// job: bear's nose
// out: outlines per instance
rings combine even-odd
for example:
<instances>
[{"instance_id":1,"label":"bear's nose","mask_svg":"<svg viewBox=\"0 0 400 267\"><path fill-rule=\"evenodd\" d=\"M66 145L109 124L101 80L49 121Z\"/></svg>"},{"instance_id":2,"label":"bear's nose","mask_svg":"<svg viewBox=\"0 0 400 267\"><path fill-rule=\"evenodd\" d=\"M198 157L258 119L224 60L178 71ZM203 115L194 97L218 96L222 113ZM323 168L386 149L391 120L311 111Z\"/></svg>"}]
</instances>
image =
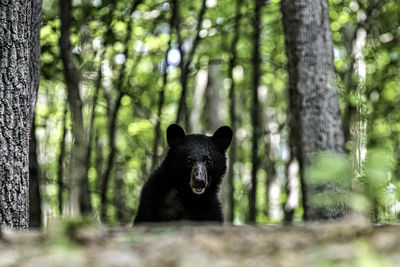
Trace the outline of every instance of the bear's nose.
<instances>
[{"instance_id":1,"label":"bear's nose","mask_svg":"<svg viewBox=\"0 0 400 267\"><path fill-rule=\"evenodd\" d=\"M195 178L193 181L193 186L196 188L204 188L206 185L206 183L204 179Z\"/></svg>"}]
</instances>

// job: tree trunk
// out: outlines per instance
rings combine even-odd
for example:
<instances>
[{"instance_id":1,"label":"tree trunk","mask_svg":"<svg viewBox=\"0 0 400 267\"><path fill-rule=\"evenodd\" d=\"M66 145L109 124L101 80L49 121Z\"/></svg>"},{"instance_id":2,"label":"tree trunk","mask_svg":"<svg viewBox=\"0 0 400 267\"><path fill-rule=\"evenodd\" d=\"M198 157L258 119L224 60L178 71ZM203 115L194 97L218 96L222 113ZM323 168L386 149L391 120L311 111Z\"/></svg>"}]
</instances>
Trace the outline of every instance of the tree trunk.
<instances>
[{"instance_id":1,"label":"tree trunk","mask_svg":"<svg viewBox=\"0 0 400 267\"><path fill-rule=\"evenodd\" d=\"M253 133L252 140L252 148L251 157L252 161L251 180L251 186L249 198L249 222L256 222L256 202L257 180L257 175L259 167L258 146L259 140L261 135L260 118L259 119L260 110L258 96L258 88L260 84L261 66L260 44L261 24L261 9L264 1L259 0L255 0L254 3L253 34L252 38L253 44L252 63L253 67L252 88L253 95L252 96L252 115L251 113Z\"/></svg>"},{"instance_id":2,"label":"tree trunk","mask_svg":"<svg viewBox=\"0 0 400 267\"><path fill-rule=\"evenodd\" d=\"M114 190L114 204L116 212L116 217L118 221L121 225L125 225L131 222L132 217L131 219L132 213L128 206L127 208L126 201L126 195L124 191L124 185L125 187L124 178L124 164L117 162L116 165L115 169Z\"/></svg>"},{"instance_id":3,"label":"tree trunk","mask_svg":"<svg viewBox=\"0 0 400 267\"><path fill-rule=\"evenodd\" d=\"M64 165L63 165L65 157L66 140L67 128L66 124L67 122L68 102L66 100L64 107L64 113L62 123L62 129L60 147L60 151L58 157L57 175L58 195L58 205L59 215L63 215L64 203L63 197L64 185Z\"/></svg>"},{"instance_id":4,"label":"tree trunk","mask_svg":"<svg viewBox=\"0 0 400 267\"><path fill-rule=\"evenodd\" d=\"M288 60L289 84L289 97L291 116L291 127L294 132L294 136L297 158L299 159L304 208L304 220L328 220L342 217L347 211L346 205L340 205L333 210L326 207L318 207L312 204L312 196L317 193L335 192L341 189L328 183L317 186L304 176L306 167L310 166L313 155L317 152L326 150L340 152L344 152L344 141L338 102L338 94L334 86L335 71L333 65L333 50L329 18L329 8L327 0L282 0L281 7L286 43L286 52Z\"/></svg>"},{"instance_id":5,"label":"tree trunk","mask_svg":"<svg viewBox=\"0 0 400 267\"><path fill-rule=\"evenodd\" d=\"M224 210L224 217L225 221L230 222L234 222L234 196L233 198L234 190L234 164L236 161L236 138L235 138L237 118L236 117L236 102L235 83L233 79L233 70L236 65L237 55L237 44L239 40L240 31L241 9L242 0L236 0L236 6L234 28L234 35L231 42L230 49L231 53L230 58L228 65L228 77L230 81L229 96L229 113L231 128L234 134L231 145L229 151L228 172L226 178L225 177L226 183L225 192L221 192L225 195L226 202L223 206Z\"/></svg>"},{"instance_id":6,"label":"tree trunk","mask_svg":"<svg viewBox=\"0 0 400 267\"><path fill-rule=\"evenodd\" d=\"M124 84L126 72L126 60L121 67L120 74L115 87L119 91L113 108L108 120L108 127L109 131L108 134L110 150L106 163L106 165L101 181L100 195L101 199L101 209L100 213L101 221L105 223L108 221L107 216L107 198L108 186L114 162L115 157L117 152L116 143L116 134L118 114L121 104L121 98L125 95ZM124 44L126 44L123 54L128 58L128 45L131 38L133 25L132 24L131 16L128 22L127 33ZM138 5L142 3L142 0L136 0L133 4L129 12L130 16L136 10Z\"/></svg>"},{"instance_id":7,"label":"tree trunk","mask_svg":"<svg viewBox=\"0 0 400 267\"><path fill-rule=\"evenodd\" d=\"M40 78L40 32L41 20L42 0L32 0L32 5L31 30L32 34L31 39L32 40L31 45L31 86L32 84L31 92L32 96L31 107L32 112L31 113L32 126L30 135L29 154L29 224L30 228L40 228L42 224L42 217L41 200L40 187L41 177L40 166L37 157L37 140L36 138L34 113Z\"/></svg>"},{"instance_id":8,"label":"tree trunk","mask_svg":"<svg viewBox=\"0 0 400 267\"><path fill-rule=\"evenodd\" d=\"M31 39L31 60L30 64L31 72L31 79L32 85L31 92L32 96L31 109L32 110L31 115L31 120L34 121L34 114L36 102L40 79L40 34L42 15L42 0L32 0L32 13L31 22L32 20L31 29L32 34Z\"/></svg>"},{"instance_id":9,"label":"tree trunk","mask_svg":"<svg viewBox=\"0 0 400 267\"><path fill-rule=\"evenodd\" d=\"M168 59L168 54L171 48L172 38L172 32L174 21L174 14L171 14L169 26L170 28L170 34L168 42L167 50L165 51L164 62L162 72L162 76L163 80L162 82L162 86L159 93L158 106L157 120L154 132L153 153L152 155L151 168L150 170L153 171L156 167L158 163L158 149L159 143L161 136L161 119L165 98L165 92L168 80L168 66L169 68Z\"/></svg>"},{"instance_id":10,"label":"tree trunk","mask_svg":"<svg viewBox=\"0 0 400 267\"><path fill-rule=\"evenodd\" d=\"M177 114L176 121L177 124L183 120L185 124L185 128L188 129L189 127L189 119L186 100L188 83L189 73L189 68L191 63L198 44L200 40L199 34L203 20L204 15L206 11L206 0L202 0L202 4L199 12L197 18L197 25L194 39L191 45L191 48L186 59L182 51L184 50L180 47L181 59L181 63L179 64L181 71L180 81L182 89L181 94L179 101ZM178 37L180 36L180 29L179 25L180 21L179 16L178 1L174 0L173 3L174 13L176 13L176 19L175 24ZM183 44L180 41L180 46Z\"/></svg>"},{"instance_id":11,"label":"tree trunk","mask_svg":"<svg viewBox=\"0 0 400 267\"><path fill-rule=\"evenodd\" d=\"M1 55L0 60L1 69L0 78L0 137L0 184L0 226L26 229L29 225L29 144L30 130L32 125L34 108L36 97L33 83L37 81L33 76L38 74L33 69L33 40L37 38L32 31L32 16L36 16L36 2L16 0L0 2L0 21L1 19L0 42Z\"/></svg>"},{"instance_id":12,"label":"tree trunk","mask_svg":"<svg viewBox=\"0 0 400 267\"><path fill-rule=\"evenodd\" d=\"M108 134L109 140L110 152L107 159L106 164L103 175L101 181L101 189L100 193L101 201L101 221L105 223L108 222L107 215L107 202L108 204L107 197L108 187L115 156L117 152L115 134L116 136L116 130L118 114L119 109L121 105L121 100L123 96L123 93L119 92L113 111L109 120L108 127L109 131Z\"/></svg>"},{"instance_id":13,"label":"tree trunk","mask_svg":"<svg viewBox=\"0 0 400 267\"><path fill-rule=\"evenodd\" d=\"M72 133L74 140L70 163L72 167L69 179L69 189L68 213L72 216L81 215L80 204L81 189L80 186L83 180L88 178L84 176L86 175L85 164L87 145L87 141L85 137L85 131L83 122L82 109L83 104L80 95L80 89L79 85L80 77L74 63L70 39L71 24L72 20L71 16L72 6L71 0L61 0L60 5L61 35L59 41L62 61L64 68L64 74L67 90L68 100L72 117Z\"/></svg>"},{"instance_id":14,"label":"tree trunk","mask_svg":"<svg viewBox=\"0 0 400 267\"><path fill-rule=\"evenodd\" d=\"M88 174L90 168L91 148L93 131L94 123L96 112L95 112L97 103L98 93L99 95L100 85L102 80L101 63L103 61L104 51L101 56L99 69L98 70L98 80L96 81L95 92L94 92L90 109L91 110L90 117L89 126L87 130L87 134L86 143L87 146L85 154L85 158L83 166L84 173L80 182L80 190L79 203L80 213L83 215L89 215L93 212L91 197ZM90 34L90 30L89 23L86 19L79 29L80 33L81 45L81 56L84 58L88 58L91 50L92 50L91 45L92 40ZM90 5L90 1L84 0L82 2L83 5ZM84 86L84 82L81 78L80 83L80 87ZM105 47L106 43L103 43L104 47ZM112 15L107 18L112 18Z\"/></svg>"}]
</instances>

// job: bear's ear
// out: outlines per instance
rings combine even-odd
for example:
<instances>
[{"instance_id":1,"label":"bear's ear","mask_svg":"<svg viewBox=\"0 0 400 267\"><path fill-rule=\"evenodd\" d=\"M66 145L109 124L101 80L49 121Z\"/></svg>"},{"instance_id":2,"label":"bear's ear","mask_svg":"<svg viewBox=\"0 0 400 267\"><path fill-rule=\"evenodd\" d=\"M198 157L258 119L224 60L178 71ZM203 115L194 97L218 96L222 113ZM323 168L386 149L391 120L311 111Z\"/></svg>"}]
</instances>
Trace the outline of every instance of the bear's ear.
<instances>
[{"instance_id":1,"label":"bear's ear","mask_svg":"<svg viewBox=\"0 0 400 267\"><path fill-rule=\"evenodd\" d=\"M233 133L230 127L226 126L223 126L216 130L216 131L212 137L213 142L221 149L225 151L229 146L231 143L233 135Z\"/></svg>"},{"instance_id":2,"label":"bear's ear","mask_svg":"<svg viewBox=\"0 0 400 267\"><path fill-rule=\"evenodd\" d=\"M171 149L172 148L173 148L180 144L183 140L185 136L185 133L183 129L179 125L175 124L171 124L167 129L167 142Z\"/></svg>"}]
</instances>

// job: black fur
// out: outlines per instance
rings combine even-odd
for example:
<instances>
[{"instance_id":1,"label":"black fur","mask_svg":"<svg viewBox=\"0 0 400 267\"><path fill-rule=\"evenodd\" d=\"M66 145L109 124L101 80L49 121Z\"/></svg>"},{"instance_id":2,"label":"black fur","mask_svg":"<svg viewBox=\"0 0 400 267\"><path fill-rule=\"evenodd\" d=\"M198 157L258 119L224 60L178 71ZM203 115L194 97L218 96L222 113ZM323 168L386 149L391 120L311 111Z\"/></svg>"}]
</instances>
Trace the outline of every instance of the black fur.
<instances>
[{"instance_id":1,"label":"black fur","mask_svg":"<svg viewBox=\"0 0 400 267\"><path fill-rule=\"evenodd\" d=\"M207 221L214 221L223 222L223 216L221 208L221 204L217 196L221 182L226 171L226 158L225 153L230 144L232 137L232 130L226 126L219 128L212 137L203 135L195 134L186 135L180 126L173 124L168 127L167 132L167 139L170 149L166 157L159 168L151 175L145 184L142 189L138 211L134 222L137 224L143 222L158 222L182 220ZM203 164L207 170L207 179L208 183L203 194L198 195L193 192L190 183L192 167L194 163Z\"/></svg>"}]
</instances>

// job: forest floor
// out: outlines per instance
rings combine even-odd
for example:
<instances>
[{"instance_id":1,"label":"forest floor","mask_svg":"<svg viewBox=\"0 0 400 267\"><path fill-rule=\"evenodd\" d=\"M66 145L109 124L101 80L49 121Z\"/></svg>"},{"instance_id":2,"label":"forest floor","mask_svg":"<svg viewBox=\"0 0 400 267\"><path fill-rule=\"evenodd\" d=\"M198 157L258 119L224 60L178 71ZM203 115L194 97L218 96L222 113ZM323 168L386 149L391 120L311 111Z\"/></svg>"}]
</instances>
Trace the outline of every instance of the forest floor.
<instances>
[{"instance_id":1,"label":"forest floor","mask_svg":"<svg viewBox=\"0 0 400 267\"><path fill-rule=\"evenodd\" d=\"M400 266L400 225L389 225L373 226L366 224L310 224L290 226L271 225L261 226L227 226L174 224L117 228L101 226L79 226L70 223L64 226L60 222L58 226L47 227L46 233L36 231L26 232L4 231L0 240L0 266L135 266L156 267L183 266L195 267L206 266L210 267L247 266L352 266Z\"/></svg>"}]
</instances>

